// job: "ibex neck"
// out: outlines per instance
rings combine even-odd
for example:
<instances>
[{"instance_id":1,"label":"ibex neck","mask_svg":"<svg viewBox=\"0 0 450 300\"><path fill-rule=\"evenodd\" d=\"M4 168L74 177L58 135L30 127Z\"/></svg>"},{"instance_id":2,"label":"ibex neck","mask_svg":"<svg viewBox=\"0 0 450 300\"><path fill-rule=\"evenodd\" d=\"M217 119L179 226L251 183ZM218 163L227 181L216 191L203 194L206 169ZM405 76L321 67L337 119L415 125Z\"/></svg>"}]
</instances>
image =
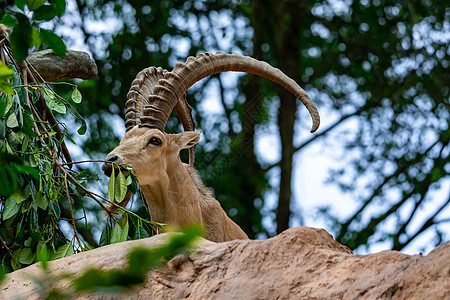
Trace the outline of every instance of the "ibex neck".
<instances>
[{"instance_id":1,"label":"ibex neck","mask_svg":"<svg viewBox=\"0 0 450 300\"><path fill-rule=\"evenodd\" d=\"M164 223L178 227L190 223L202 223L201 201L203 197L192 180L184 165L180 161L175 165L167 167L167 177L141 187L148 204L152 221Z\"/></svg>"}]
</instances>

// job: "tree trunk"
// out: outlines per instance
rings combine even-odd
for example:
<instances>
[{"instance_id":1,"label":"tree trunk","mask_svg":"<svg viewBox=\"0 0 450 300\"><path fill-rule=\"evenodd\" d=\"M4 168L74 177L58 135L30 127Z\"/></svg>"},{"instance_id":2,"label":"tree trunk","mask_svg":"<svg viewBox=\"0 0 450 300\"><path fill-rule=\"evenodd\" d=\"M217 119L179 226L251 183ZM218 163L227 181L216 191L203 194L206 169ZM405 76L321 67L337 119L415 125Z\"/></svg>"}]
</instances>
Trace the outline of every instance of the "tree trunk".
<instances>
[{"instance_id":1,"label":"tree trunk","mask_svg":"<svg viewBox=\"0 0 450 300\"><path fill-rule=\"evenodd\" d=\"M293 156L295 152L295 148L293 144L294 126L296 118L297 105L296 98L288 91L280 86L277 86L277 93L280 98L280 107L278 113L278 126L281 144L280 179L278 203L276 219L277 225L277 234L289 228L289 223L291 212L291 199L292 195L291 186L292 176ZM291 5L285 1L282 5L278 5L276 14L278 22L278 43L279 47L274 54L281 70L298 83L300 80L298 72L299 68L298 55L299 51L298 44L299 35L298 28L298 24L289 20L285 15L289 14L292 16L292 11L298 9L295 4Z\"/></svg>"}]
</instances>

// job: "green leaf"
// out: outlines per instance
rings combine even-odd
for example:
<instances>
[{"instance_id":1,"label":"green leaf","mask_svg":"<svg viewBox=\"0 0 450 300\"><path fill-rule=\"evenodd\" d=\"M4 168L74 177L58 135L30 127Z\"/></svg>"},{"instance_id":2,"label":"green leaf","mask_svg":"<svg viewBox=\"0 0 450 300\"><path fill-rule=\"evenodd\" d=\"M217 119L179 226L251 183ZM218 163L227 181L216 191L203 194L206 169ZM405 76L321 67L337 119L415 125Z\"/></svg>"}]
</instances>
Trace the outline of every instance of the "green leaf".
<instances>
[{"instance_id":1,"label":"green leaf","mask_svg":"<svg viewBox=\"0 0 450 300\"><path fill-rule=\"evenodd\" d=\"M114 194L116 201L118 201L120 203L123 201L126 195L127 191L127 185L125 177L122 172L119 171L119 173L117 177L116 178L115 185L115 189Z\"/></svg>"},{"instance_id":2,"label":"green leaf","mask_svg":"<svg viewBox=\"0 0 450 300\"><path fill-rule=\"evenodd\" d=\"M111 228L109 224L106 224L106 225L103 231L102 232L99 243L99 246L104 246L110 244Z\"/></svg>"},{"instance_id":3,"label":"green leaf","mask_svg":"<svg viewBox=\"0 0 450 300\"><path fill-rule=\"evenodd\" d=\"M72 93L71 97L74 102L76 103L80 103L82 100L82 96L80 92L76 87Z\"/></svg>"},{"instance_id":4,"label":"green leaf","mask_svg":"<svg viewBox=\"0 0 450 300\"><path fill-rule=\"evenodd\" d=\"M12 79L14 71L9 67L4 64L4 63L0 61L0 78L1 80Z\"/></svg>"},{"instance_id":5,"label":"green leaf","mask_svg":"<svg viewBox=\"0 0 450 300\"><path fill-rule=\"evenodd\" d=\"M120 223L122 228L120 239L121 243L123 241L126 241L128 237L129 229L128 217L126 214L123 219L122 219Z\"/></svg>"},{"instance_id":6,"label":"green leaf","mask_svg":"<svg viewBox=\"0 0 450 300\"><path fill-rule=\"evenodd\" d=\"M0 23L5 25L9 27L13 27L17 25L18 23L17 19L12 15L10 14L5 14L1 20L0 19Z\"/></svg>"},{"instance_id":7,"label":"green leaf","mask_svg":"<svg viewBox=\"0 0 450 300\"><path fill-rule=\"evenodd\" d=\"M23 141L23 137L24 137L22 132L18 131L20 132L17 133L13 131L10 133L11 135L18 143L22 143Z\"/></svg>"},{"instance_id":8,"label":"green leaf","mask_svg":"<svg viewBox=\"0 0 450 300\"><path fill-rule=\"evenodd\" d=\"M96 248L87 243L85 243L82 245L81 246L83 252L88 251L95 249Z\"/></svg>"},{"instance_id":9,"label":"green leaf","mask_svg":"<svg viewBox=\"0 0 450 300\"><path fill-rule=\"evenodd\" d=\"M24 11L25 3L26 5L26 0L16 0L14 1L16 5L20 10Z\"/></svg>"},{"instance_id":10,"label":"green leaf","mask_svg":"<svg viewBox=\"0 0 450 300\"><path fill-rule=\"evenodd\" d=\"M54 9L51 5L44 5L42 6L34 12L33 19L37 20L38 21L49 21L53 19L56 15L56 11Z\"/></svg>"},{"instance_id":11,"label":"green leaf","mask_svg":"<svg viewBox=\"0 0 450 300\"><path fill-rule=\"evenodd\" d=\"M110 201L112 202L114 201L115 193L115 169L113 165L112 172L112 173L110 177L108 188L108 196Z\"/></svg>"},{"instance_id":12,"label":"green leaf","mask_svg":"<svg viewBox=\"0 0 450 300\"><path fill-rule=\"evenodd\" d=\"M72 241L60 247L55 253L52 258L52 260L56 260L57 259L62 258L73 255L74 253L73 247L72 245Z\"/></svg>"},{"instance_id":13,"label":"green leaf","mask_svg":"<svg viewBox=\"0 0 450 300\"><path fill-rule=\"evenodd\" d=\"M24 111L23 118L23 123L21 128L24 133L29 136L33 137L35 136L34 127L34 121L30 114L26 111Z\"/></svg>"},{"instance_id":14,"label":"green leaf","mask_svg":"<svg viewBox=\"0 0 450 300\"><path fill-rule=\"evenodd\" d=\"M4 94L2 98L2 101L6 101L6 106L3 116L4 116L8 113L11 108L13 104L12 98L10 94Z\"/></svg>"},{"instance_id":15,"label":"green leaf","mask_svg":"<svg viewBox=\"0 0 450 300\"><path fill-rule=\"evenodd\" d=\"M18 25L15 26L13 31L10 36L10 42L12 50L16 60L19 62L23 61L27 57L28 53L29 46L31 45L31 34L32 30L28 19L25 15L21 14L17 14L16 17L18 21Z\"/></svg>"},{"instance_id":16,"label":"green leaf","mask_svg":"<svg viewBox=\"0 0 450 300\"><path fill-rule=\"evenodd\" d=\"M14 216L19 212L21 205L16 203L16 202L12 197L8 197L5 203L5 205L3 211L3 220L6 220Z\"/></svg>"},{"instance_id":17,"label":"green leaf","mask_svg":"<svg viewBox=\"0 0 450 300\"><path fill-rule=\"evenodd\" d=\"M36 10L44 4L46 0L26 0L27 5L29 9L33 11Z\"/></svg>"},{"instance_id":18,"label":"green leaf","mask_svg":"<svg viewBox=\"0 0 450 300\"><path fill-rule=\"evenodd\" d=\"M35 199L37 206L41 208L42 210L46 210L48 206L48 202L45 198L40 195L40 193L36 193L35 195Z\"/></svg>"},{"instance_id":19,"label":"green leaf","mask_svg":"<svg viewBox=\"0 0 450 300\"><path fill-rule=\"evenodd\" d=\"M129 176L127 178L127 185L129 185L130 190L133 194L137 192L138 185L136 176L133 174L132 170L129 170Z\"/></svg>"},{"instance_id":20,"label":"green leaf","mask_svg":"<svg viewBox=\"0 0 450 300\"><path fill-rule=\"evenodd\" d=\"M26 165L22 164L12 163L12 164L16 169L18 172L23 173L30 175L37 180L39 177L39 170L31 166Z\"/></svg>"},{"instance_id":21,"label":"green leaf","mask_svg":"<svg viewBox=\"0 0 450 300\"><path fill-rule=\"evenodd\" d=\"M7 93L12 95L13 93L14 95L14 91L12 87L11 83L10 83L6 81L0 81L0 91L3 91Z\"/></svg>"},{"instance_id":22,"label":"green leaf","mask_svg":"<svg viewBox=\"0 0 450 300\"><path fill-rule=\"evenodd\" d=\"M4 64L4 63L0 61L0 90L2 90L11 95L15 94L14 93L11 82L7 81L12 79L14 71L9 67ZM2 113L1 115L3 115L4 111L4 109Z\"/></svg>"},{"instance_id":23,"label":"green leaf","mask_svg":"<svg viewBox=\"0 0 450 300\"><path fill-rule=\"evenodd\" d=\"M77 118L76 120L80 125L79 130L78 128L77 132L79 135L84 135L86 133L87 127L86 121L82 118Z\"/></svg>"},{"instance_id":24,"label":"green leaf","mask_svg":"<svg viewBox=\"0 0 450 300\"><path fill-rule=\"evenodd\" d=\"M141 239L150 237L150 234L140 225L138 225L135 230L135 232L133 236L133 239Z\"/></svg>"},{"instance_id":25,"label":"green leaf","mask_svg":"<svg viewBox=\"0 0 450 300\"><path fill-rule=\"evenodd\" d=\"M13 113L11 113L9 117L7 119L6 123L7 127L12 128L18 127L18 121L16 115Z\"/></svg>"},{"instance_id":26,"label":"green leaf","mask_svg":"<svg viewBox=\"0 0 450 300\"><path fill-rule=\"evenodd\" d=\"M36 28L32 27L31 39L31 43L34 47L38 48L40 47L42 43L39 32ZM33 103L35 103L37 101L38 97L33 97ZM36 91L37 91L37 89L33 90ZM34 92L33 94L35 94Z\"/></svg>"},{"instance_id":27,"label":"green leaf","mask_svg":"<svg viewBox=\"0 0 450 300\"><path fill-rule=\"evenodd\" d=\"M55 54L62 58L64 58L66 50L66 47L64 43L60 37L51 31L49 30L44 29L40 29L40 34L42 42L51 48Z\"/></svg>"},{"instance_id":28,"label":"green leaf","mask_svg":"<svg viewBox=\"0 0 450 300\"><path fill-rule=\"evenodd\" d=\"M48 107L52 110L59 113L64 114L66 113L66 106L60 101L62 100L57 99L54 95L50 90L44 89L43 96L44 94L44 98Z\"/></svg>"},{"instance_id":29,"label":"green leaf","mask_svg":"<svg viewBox=\"0 0 450 300\"><path fill-rule=\"evenodd\" d=\"M32 238L31 237L29 238L26 240L25 240L24 244L26 247L30 247L32 242Z\"/></svg>"},{"instance_id":30,"label":"green leaf","mask_svg":"<svg viewBox=\"0 0 450 300\"><path fill-rule=\"evenodd\" d=\"M24 248L20 251L19 258L19 262L22 264L29 264L33 263L34 259L35 259L35 255L30 248Z\"/></svg>"},{"instance_id":31,"label":"green leaf","mask_svg":"<svg viewBox=\"0 0 450 300\"><path fill-rule=\"evenodd\" d=\"M50 201L48 201L48 203L50 210L57 220L58 218L59 220L61 213L61 211L58 202L53 203Z\"/></svg>"},{"instance_id":32,"label":"green leaf","mask_svg":"<svg viewBox=\"0 0 450 300\"><path fill-rule=\"evenodd\" d=\"M124 217L120 223L116 223L112 231L111 238L111 244L122 242L126 241L128 236L129 226L127 217Z\"/></svg>"},{"instance_id":33,"label":"green leaf","mask_svg":"<svg viewBox=\"0 0 450 300\"><path fill-rule=\"evenodd\" d=\"M51 257L50 255L50 251L48 250L47 246L44 241L39 241L38 243L36 252L37 260L42 262L41 263L45 271L47 268L47 261L49 261Z\"/></svg>"},{"instance_id":34,"label":"green leaf","mask_svg":"<svg viewBox=\"0 0 450 300\"><path fill-rule=\"evenodd\" d=\"M119 223L116 223L112 231L111 235L111 239L110 243L112 244L120 242L121 235L122 229Z\"/></svg>"},{"instance_id":35,"label":"green leaf","mask_svg":"<svg viewBox=\"0 0 450 300\"><path fill-rule=\"evenodd\" d=\"M51 4L56 12L59 18L60 17L63 15L64 15L66 8L66 1L64 0L52 0L51 3Z\"/></svg>"},{"instance_id":36,"label":"green leaf","mask_svg":"<svg viewBox=\"0 0 450 300\"><path fill-rule=\"evenodd\" d=\"M11 267L15 270L19 269L20 267L21 269L21 265L18 261L20 254L20 249L17 249L13 254L14 259L15 260L11 259Z\"/></svg>"},{"instance_id":37,"label":"green leaf","mask_svg":"<svg viewBox=\"0 0 450 300\"><path fill-rule=\"evenodd\" d=\"M28 187L24 190L17 189L12 195L11 197L14 199L17 204L19 204L28 199L30 191L29 186L26 186Z\"/></svg>"},{"instance_id":38,"label":"green leaf","mask_svg":"<svg viewBox=\"0 0 450 300\"><path fill-rule=\"evenodd\" d=\"M5 65L0 60L0 90L2 90L11 95L15 94L14 93L11 82L7 81L13 78L13 75L14 71L9 67Z\"/></svg>"}]
</instances>

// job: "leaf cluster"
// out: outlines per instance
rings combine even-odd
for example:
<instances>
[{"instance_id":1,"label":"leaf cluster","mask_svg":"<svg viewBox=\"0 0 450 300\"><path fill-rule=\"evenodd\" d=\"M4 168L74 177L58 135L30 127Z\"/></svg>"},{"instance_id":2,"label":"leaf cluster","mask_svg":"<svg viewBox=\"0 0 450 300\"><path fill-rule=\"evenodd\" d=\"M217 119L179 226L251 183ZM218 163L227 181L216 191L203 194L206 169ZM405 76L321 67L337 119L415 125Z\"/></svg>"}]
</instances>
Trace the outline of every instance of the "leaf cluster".
<instances>
[{"instance_id":1,"label":"leaf cluster","mask_svg":"<svg viewBox=\"0 0 450 300\"><path fill-rule=\"evenodd\" d=\"M1 18L0 23L9 28L13 28L9 38L12 50L17 61L22 62L27 56L30 48L38 48L43 44L52 49L54 53L64 59L66 47L61 38L52 31L44 28L39 28L39 24L43 22L50 21L63 15L66 9L66 0L54 0L50 1L42 0L16 0L15 5L6 13Z\"/></svg>"}]
</instances>

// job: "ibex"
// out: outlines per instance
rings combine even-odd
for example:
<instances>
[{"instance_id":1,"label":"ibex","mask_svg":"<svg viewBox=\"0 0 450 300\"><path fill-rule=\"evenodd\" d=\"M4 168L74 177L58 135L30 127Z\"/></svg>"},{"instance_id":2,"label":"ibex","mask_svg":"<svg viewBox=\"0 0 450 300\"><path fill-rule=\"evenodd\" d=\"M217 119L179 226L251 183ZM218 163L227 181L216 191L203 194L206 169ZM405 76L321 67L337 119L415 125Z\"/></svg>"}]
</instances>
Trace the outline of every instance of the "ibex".
<instances>
[{"instance_id":1,"label":"ibex","mask_svg":"<svg viewBox=\"0 0 450 300\"><path fill-rule=\"evenodd\" d=\"M215 242L220 242L248 238L242 229L228 217L209 189L205 187L194 167L194 148L200 138L200 132L196 131L191 108L187 103L185 91L198 81L210 75L228 71L236 71L249 73L265 77L283 86L299 98L309 111L313 122L311 132L315 132L319 125L318 111L308 95L298 84L279 70L264 62L237 54L228 54L221 51L215 54L203 53L187 59L186 63L178 63L171 72L155 67L146 68L137 75L127 96L125 120L126 132L118 147L108 154L102 168L106 175L111 176L112 163L122 166L131 166L135 172L149 208L152 221L163 223L178 227L191 223L201 223L205 228L205 238ZM168 134L164 132L165 125L173 109L175 109L183 124L184 132L176 134ZM189 149L189 165L180 160L179 153L181 149Z\"/></svg>"}]
</instances>

